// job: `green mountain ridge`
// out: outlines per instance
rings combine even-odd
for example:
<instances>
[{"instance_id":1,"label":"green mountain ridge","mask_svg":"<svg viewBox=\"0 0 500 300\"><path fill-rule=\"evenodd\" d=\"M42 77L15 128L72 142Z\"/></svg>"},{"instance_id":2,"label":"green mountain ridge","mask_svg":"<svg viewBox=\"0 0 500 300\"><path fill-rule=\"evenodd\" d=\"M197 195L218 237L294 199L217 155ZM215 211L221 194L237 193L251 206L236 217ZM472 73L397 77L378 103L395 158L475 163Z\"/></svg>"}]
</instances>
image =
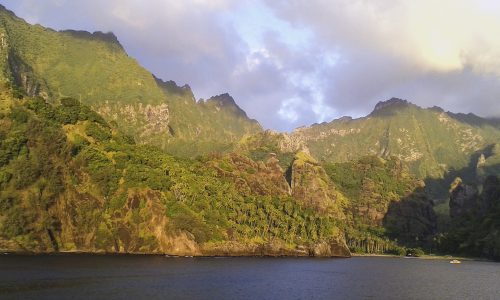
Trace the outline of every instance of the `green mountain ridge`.
<instances>
[{"instance_id":1,"label":"green mountain ridge","mask_svg":"<svg viewBox=\"0 0 500 300\"><path fill-rule=\"evenodd\" d=\"M0 11L2 60L0 66L3 70L0 80L8 83L21 93L30 96L39 96L54 104L61 98L70 97L77 99L96 110L107 120L116 122L123 131L132 136L139 142L153 144L169 152L189 156L225 149L231 143L240 139L243 135L258 132L262 127L254 120L250 120L233 100L224 105L225 101L217 101L217 96L206 102L196 102L189 86L180 88L173 82L164 82L156 78L136 62L133 58L129 57L113 33L76 31L72 30L56 31L37 25L30 25L2 7ZM192 140L198 141L199 145L193 145Z\"/></svg>"},{"instance_id":2,"label":"green mountain ridge","mask_svg":"<svg viewBox=\"0 0 500 300\"><path fill-rule=\"evenodd\" d=\"M432 108L425 109L405 100L393 99L378 103L373 112L366 117L355 119L344 117L330 122L297 129L290 134L283 134L278 143L281 150L288 151L295 151L299 149L307 148L315 158L325 162L344 162L359 158L366 155L377 155L381 157L396 156L408 165L412 173L421 179L430 178L444 178L450 171L463 169L469 165L472 157L477 153L483 151L500 141L500 131L494 121L483 119L469 114L466 121L461 114L447 113L440 109Z\"/></svg>"}]
</instances>

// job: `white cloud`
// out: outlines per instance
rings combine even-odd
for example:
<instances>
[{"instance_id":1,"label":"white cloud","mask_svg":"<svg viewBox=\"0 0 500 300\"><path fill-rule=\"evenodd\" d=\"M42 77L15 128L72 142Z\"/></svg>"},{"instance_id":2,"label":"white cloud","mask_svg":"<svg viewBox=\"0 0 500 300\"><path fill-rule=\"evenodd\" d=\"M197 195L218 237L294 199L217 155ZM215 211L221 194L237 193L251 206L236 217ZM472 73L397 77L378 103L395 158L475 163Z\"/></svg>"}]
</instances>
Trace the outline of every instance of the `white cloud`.
<instances>
[{"instance_id":1,"label":"white cloud","mask_svg":"<svg viewBox=\"0 0 500 300\"><path fill-rule=\"evenodd\" d=\"M453 71L470 65L480 70L500 72L498 66L500 61L500 5L494 1L456 0L443 0L439 1L427 0L414 1L410 0L389 1L347 0L335 0L326 2L321 0L299 0L292 3L285 1L268 1L268 5L275 8L276 13L285 19L300 26L309 26L317 33L320 40L347 50L364 48L370 51L376 51L402 59L425 69L439 71Z\"/></svg>"},{"instance_id":2,"label":"white cloud","mask_svg":"<svg viewBox=\"0 0 500 300\"><path fill-rule=\"evenodd\" d=\"M282 100L281 105L278 111L278 114L282 119L292 123L298 120L299 118L299 114L301 106L303 107L304 105L303 101L300 98L296 97L295 98L291 98L283 101Z\"/></svg>"},{"instance_id":3,"label":"white cloud","mask_svg":"<svg viewBox=\"0 0 500 300\"><path fill-rule=\"evenodd\" d=\"M440 99L456 99L452 102L444 102L447 109L460 110L471 107L470 102L476 103L472 108L473 112L485 115L500 115L500 106L490 100L500 98L500 5L498 1L450 0L435 1L427 0L370 1L366 0L334 0L330 1L316 0L276 1L266 0L278 16L296 26L310 28L315 34L315 42L328 49L337 49L341 62L329 70L330 83L323 93L326 101L336 108L359 115L366 113L375 102L385 97L400 96L423 105L440 105ZM486 90L477 90L486 79L489 83ZM461 82L462 86L448 86L450 79L455 82ZM440 84L450 89L438 88ZM434 82L430 82L425 78L433 78ZM459 80L466 77L469 81Z\"/></svg>"}]
</instances>

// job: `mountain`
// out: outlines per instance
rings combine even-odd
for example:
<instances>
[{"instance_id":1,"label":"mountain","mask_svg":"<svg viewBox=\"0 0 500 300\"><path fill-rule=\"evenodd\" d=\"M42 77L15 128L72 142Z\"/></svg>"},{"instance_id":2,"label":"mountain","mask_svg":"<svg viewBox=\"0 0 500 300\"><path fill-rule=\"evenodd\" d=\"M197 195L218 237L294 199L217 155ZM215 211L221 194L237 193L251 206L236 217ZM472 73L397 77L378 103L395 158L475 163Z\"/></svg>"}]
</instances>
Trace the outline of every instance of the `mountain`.
<instances>
[{"instance_id":1,"label":"mountain","mask_svg":"<svg viewBox=\"0 0 500 300\"><path fill-rule=\"evenodd\" d=\"M31 25L0 6L0 67L3 71L0 75L0 81L9 84L21 95L38 96L52 103L57 103L61 98L70 97L77 99L99 113L108 121L116 122L122 131L134 137L137 142L153 144L171 153L186 156L191 156L225 149L245 135L259 132L261 128L257 121L249 119L229 95L221 95L206 101L196 101L189 86L179 87L172 81L164 82L151 74L126 53L115 35L111 33L76 31L71 30L57 31L37 25Z\"/></svg>"},{"instance_id":2,"label":"mountain","mask_svg":"<svg viewBox=\"0 0 500 300\"><path fill-rule=\"evenodd\" d=\"M477 160L481 154L489 155L487 150L500 142L500 131L495 122L475 116L466 120L459 114L448 113L436 107L425 109L405 100L395 98L385 101L379 102L368 116L356 119L345 117L325 123L299 128L288 134L277 133L259 134L253 140L269 140L269 134L274 136L272 144L276 151L293 152L306 148L313 157L324 163L336 163L352 161L368 155L374 155L384 158L395 156L408 165L411 173L415 176L428 182L431 194L438 198L443 199L447 197L447 188L457 174L469 180L474 180ZM446 177L446 183L437 186L433 183ZM242 146L256 150L261 146Z\"/></svg>"},{"instance_id":3,"label":"mountain","mask_svg":"<svg viewBox=\"0 0 500 300\"><path fill-rule=\"evenodd\" d=\"M272 152L284 163L283 168L291 164L291 157L299 151L306 151L324 167L334 184L348 200L344 210L347 217L344 222L348 225L345 229L346 240L351 250L369 252L375 249L395 248L390 241L396 240L408 247L440 247L432 239L443 241L440 237L454 234L450 229L459 226L449 218L449 186L459 176L465 183L481 187L486 177L500 175L500 131L495 120L484 119L470 114L458 114L447 112L437 107L424 109L406 100L394 98L386 101L379 102L368 116L357 119L345 117L325 123L299 128L289 134L266 131L242 140L237 149L256 160L262 159L266 153ZM443 246L444 253L459 248ZM476 255L482 251L467 252Z\"/></svg>"},{"instance_id":4,"label":"mountain","mask_svg":"<svg viewBox=\"0 0 500 300\"><path fill-rule=\"evenodd\" d=\"M179 87L174 81L167 82L157 79L158 85L166 97L169 109L171 111L168 126L171 139L160 139L153 143L161 146L170 153L176 155L186 157L193 157L199 154L228 150L244 136L260 132L262 128L258 122L249 118L228 93L216 96L204 101L196 101L189 86Z\"/></svg>"},{"instance_id":5,"label":"mountain","mask_svg":"<svg viewBox=\"0 0 500 300\"><path fill-rule=\"evenodd\" d=\"M248 118L230 95L224 94L197 102L189 86L180 87L173 81L165 82L153 76L127 55L113 34L53 30L28 24L2 7L0 13L1 64L0 89L1 100L0 165L0 245L2 249L42 252L63 251L165 253L187 255L253 255L350 256L342 230L337 223L338 210L321 210L293 198L293 189L305 189L299 182L292 189L279 169L272 163L266 166L236 154L228 156L200 156L197 160L177 158L166 153L187 157L230 149L232 143L262 130L257 122ZM336 206L334 199L322 197L321 201L328 201L327 208ZM315 181L312 173L308 180Z\"/></svg>"},{"instance_id":6,"label":"mountain","mask_svg":"<svg viewBox=\"0 0 500 300\"><path fill-rule=\"evenodd\" d=\"M243 137L261 132L262 128L257 121L249 119L246 114L229 95L225 94L214 97L206 101L196 101L189 86L180 87L173 81L165 82L153 76L126 53L116 37L111 33L75 31L56 31L37 25L30 25L2 7L0 11L1 66L4 71L0 77L1 81L8 82L16 91L29 96L39 96L54 104L62 97L71 97L79 100L101 114L106 120L115 122L122 131L132 136L137 142L155 145L172 154L190 157L216 151L227 151ZM497 121L483 119L473 115L447 113L438 108L423 109L407 101L395 98L377 104L373 112L366 117L357 119L346 117L330 122L296 129L292 134L286 135L280 145L281 150L296 152L305 146L316 159L327 162L344 162L367 155L378 155L382 157L396 156L408 164L412 173L421 178L441 178L451 169L459 170L467 167L472 154L498 141L499 129Z\"/></svg>"},{"instance_id":7,"label":"mountain","mask_svg":"<svg viewBox=\"0 0 500 300\"><path fill-rule=\"evenodd\" d=\"M500 130L494 126L486 123L479 125L472 124L458 119L455 114L447 113L437 109L424 109L404 100L394 99L378 103L372 113L365 117L357 119L343 118L330 122L297 129L286 138L291 142L283 146L289 149L308 148L314 156L321 160L329 162L337 162L348 161L366 155L378 155L382 157L396 156L409 165L412 172L421 178L432 177L441 177L447 171L451 169L460 169L468 166L471 155L500 140Z\"/></svg>"},{"instance_id":8,"label":"mountain","mask_svg":"<svg viewBox=\"0 0 500 300\"><path fill-rule=\"evenodd\" d=\"M495 245L497 191L500 157L500 131L497 120L483 119L474 115L454 114L436 107L425 109L404 100L395 98L378 103L368 116L356 119L345 117L330 122L299 128L289 134L263 130L257 121L250 119L229 94L222 94L206 100L197 100L189 86L156 78L127 55L116 36L110 33L53 30L28 24L5 9L0 8L0 145L0 249L38 252L71 251L132 253L164 253L182 255L258 255L349 256L351 252L404 254L419 252L421 247L484 255L498 249ZM474 187L455 190L458 181ZM463 249L458 241L465 236L470 243ZM463 195L462 190L478 191ZM481 235L469 236L476 229Z\"/></svg>"}]
</instances>

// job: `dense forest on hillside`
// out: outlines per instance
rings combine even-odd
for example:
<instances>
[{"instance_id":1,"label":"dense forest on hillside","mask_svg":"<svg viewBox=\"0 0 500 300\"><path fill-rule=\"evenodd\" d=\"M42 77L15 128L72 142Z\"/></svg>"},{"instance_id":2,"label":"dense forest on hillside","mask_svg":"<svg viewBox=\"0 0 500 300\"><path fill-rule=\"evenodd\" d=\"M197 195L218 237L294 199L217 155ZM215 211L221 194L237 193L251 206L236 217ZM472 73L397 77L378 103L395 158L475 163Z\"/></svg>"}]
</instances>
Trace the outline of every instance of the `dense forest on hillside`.
<instances>
[{"instance_id":1,"label":"dense forest on hillside","mask_svg":"<svg viewBox=\"0 0 500 300\"><path fill-rule=\"evenodd\" d=\"M319 213L297 203L288 195L259 194L251 192L244 196L234 183L218 176L211 164L214 159L209 156L192 160L175 158L147 145L136 145L132 139L111 126L92 110L72 98L62 98L58 107L47 104L42 98L12 99L10 112L3 112L1 118L0 174L1 236L6 240L15 242L20 249L44 251L65 250L153 252L169 250L168 245L161 245L163 238L186 235L185 239L200 244L214 244L214 249L219 242L230 241L259 245L280 241L279 248L295 250L297 245L307 245L337 239L342 242L338 221L327 212ZM3 102L9 101L8 91L3 90Z\"/></svg>"}]
</instances>

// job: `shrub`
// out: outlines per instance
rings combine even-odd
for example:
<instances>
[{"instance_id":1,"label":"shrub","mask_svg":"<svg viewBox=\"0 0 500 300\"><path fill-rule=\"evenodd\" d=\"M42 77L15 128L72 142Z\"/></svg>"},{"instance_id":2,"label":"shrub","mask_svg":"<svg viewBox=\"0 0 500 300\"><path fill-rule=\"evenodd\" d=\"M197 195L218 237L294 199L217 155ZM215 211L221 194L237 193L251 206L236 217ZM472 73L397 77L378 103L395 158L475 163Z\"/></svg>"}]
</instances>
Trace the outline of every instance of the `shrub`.
<instances>
[{"instance_id":1,"label":"shrub","mask_svg":"<svg viewBox=\"0 0 500 300\"><path fill-rule=\"evenodd\" d=\"M13 107L11 111L10 118L16 122L19 123L25 123L28 121L29 117L29 116L28 112L24 109L20 107Z\"/></svg>"},{"instance_id":2,"label":"shrub","mask_svg":"<svg viewBox=\"0 0 500 300\"><path fill-rule=\"evenodd\" d=\"M78 100L71 98L64 98L60 100L61 104L61 106L59 106L57 111L58 119L61 123L66 124L74 124L79 120L80 108L80 103Z\"/></svg>"},{"instance_id":3,"label":"shrub","mask_svg":"<svg viewBox=\"0 0 500 300\"><path fill-rule=\"evenodd\" d=\"M406 251L406 255L409 256L413 256L417 257L421 256L425 254L423 250L419 248L408 248Z\"/></svg>"},{"instance_id":4,"label":"shrub","mask_svg":"<svg viewBox=\"0 0 500 300\"><path fill-rule=\"evenodd\" d=\"M78 107L80 106L80 102L76 99L68 97L66 98L62 98L60 101L62 106L65 107Z\"/></svg>"},{"instance_id":5,"label":"shrub","mask_svg":"<svg viewBox=\"0 0 500 300\"><path fill-rule=\"evenodd\" d=\"M99 142L103 142L111 139L112 136L110 131L109 128L104 128L96 123L92 122L87 125L85 132L87 135L93 138L97 141Z\"/></svg>"},{"instance_id":6,"label":"shrub","mask_svg":"<svg viewBox=\"0 0 500 300\"><path fill-rule=\"evenodd\" d=\"M94 111L89 108L88 106L82 105L80 109L79 119L83 121L84 120L86 120L97 123L103 126L108 126L104 118Z\"/></svg>"},{"instance_id":7,"label":"shrub","mask_svg":"<svg viewBox=\"0 0 500 300\"><path fill-rule=\"evenodd\" d=\"M112 197L108 205L109 209L112 211L118 210L124 207L125 204L127 200L127 196L126 194L122 194L117 196Z\"/></svg>"},{"instance_id":8,"label":"shrub","mask_svg":"<svg viewBox=\"0 0 500 300\"><path fill-rule=\"evenodd\" d=\"M80 135L76 134L75 135L71 144L71 152L72 156L76 156L79 153L87 146L90 144L85 138Z\"/></svg>"},{"instance_id":9,"label":"shrub","mask_svg":"<svg viewBox=\"0 0 500 300\"><path fill-rule=\"evenodd\" d=\"M387 253L390 254L401 256L405 256L407 254L407 250L403 247L395 246L394 247L388 250Z\"/></svg>"}]
</instances>

